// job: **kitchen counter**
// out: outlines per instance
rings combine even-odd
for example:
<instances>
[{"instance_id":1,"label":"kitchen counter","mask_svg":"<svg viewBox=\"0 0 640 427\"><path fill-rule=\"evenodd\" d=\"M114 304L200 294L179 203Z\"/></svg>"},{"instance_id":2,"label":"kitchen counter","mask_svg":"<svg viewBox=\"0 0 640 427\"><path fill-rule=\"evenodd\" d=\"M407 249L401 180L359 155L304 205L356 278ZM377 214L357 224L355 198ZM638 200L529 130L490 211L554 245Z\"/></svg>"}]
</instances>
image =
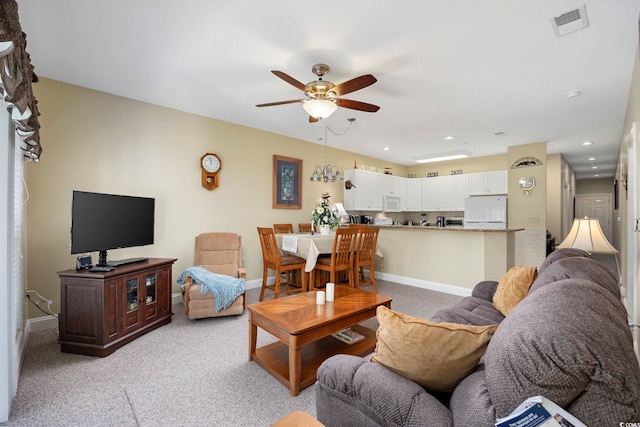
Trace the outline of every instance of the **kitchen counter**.
<instances>
[{"instance_id":1,"label":"kitchen counter","mask_svg":"<svg viewBox=\"0 0 640 427\"><path fill-rule=\"evenodd\" d=\"M407 230L416 231L414 230L423 231L453 231L476 232L515 232L520 231L525 229L521 228L512 229L514 228L502 229L475 229L465 228L462 226L447 226L443 227L431 226L407 225L377 225L382 229L392 229Z\"/></svg>"},{"instance_id":2,"label":"kitchen counter","mask_svg":"<svg viewBox=\"0 0 640 427\"><path fill-rule=\"evenodd\" d=\"M434 226L380 225L378 244L385 255L384 261L377 270L382 279L467 296L478 282L486 280L498 281L515 264L515 234L522 228L501 230L489 229L466 229L461 226L438 227Z\"/></svg>"}]
</instances>

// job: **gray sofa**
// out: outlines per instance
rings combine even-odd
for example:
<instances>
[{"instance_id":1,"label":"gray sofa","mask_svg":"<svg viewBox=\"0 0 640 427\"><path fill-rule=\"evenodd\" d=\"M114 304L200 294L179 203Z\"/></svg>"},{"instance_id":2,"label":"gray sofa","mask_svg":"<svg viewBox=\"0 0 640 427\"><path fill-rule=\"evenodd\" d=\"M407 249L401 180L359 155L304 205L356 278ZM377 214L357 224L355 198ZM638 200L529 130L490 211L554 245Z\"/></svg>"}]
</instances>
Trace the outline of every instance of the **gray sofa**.
<instances>
[{"instance_id":1,"label":"gray sofa","mask_svg":"<svg viewBox=\"0 0 640 427\"><path fill-rule=\"evenodd\" d=\"M481 282L474 288L473 293L452 307L438 312L429 320L477 325L499 324L477 368L460 382L451 393L431 393L417 384L368 359L345 355L337 355L325 361L318 370L318 381L315 386L318 420L329 427L362 426L493 426L497 417L505 417L528 397L542 395L566 409L588 426L617 426L624 422L640 422L640 370L633 348L626 310L621 302L617 280L611 271L592 259L588 253L574 249L561 249L550 254L539 268L537 277L525 298L505 317L493 307L492 298L498 282Z\"/></svg>"}]
</instances>

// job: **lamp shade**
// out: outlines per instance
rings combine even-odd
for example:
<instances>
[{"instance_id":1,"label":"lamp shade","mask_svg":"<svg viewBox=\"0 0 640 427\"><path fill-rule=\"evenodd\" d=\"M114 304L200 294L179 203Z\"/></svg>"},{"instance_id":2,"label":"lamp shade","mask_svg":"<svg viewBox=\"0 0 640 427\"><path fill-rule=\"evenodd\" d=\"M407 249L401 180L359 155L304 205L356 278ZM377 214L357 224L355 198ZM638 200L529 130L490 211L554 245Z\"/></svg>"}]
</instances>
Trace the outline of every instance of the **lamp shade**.
<instances>
[{"instance_id":1,"label":"lamp shade","mask_svg":"<svg viewBox=\"0 0 640 427\"><path fill-rule=\"evenodd\" d=\"M582 219L574 219L572 227L567 237L556 247L557 249L566 248L574 248L581 249L587 252L595 254L617 254L618 250L613 247L607 240L602 231L598 219L591 219L586 217Z\"/></svg>"},{"instance_id":2,"label":"lamp shade","mask_svg":"<svg viewBox=\"0 0 640 427\"><path fill-rule=\"evenodd\" d=\"M317 119L327 118L336 111L337 105L333 102L326 100L311 100L303 102L303 106L304 110L311 116Z\"/></svg>"}]
</instances>

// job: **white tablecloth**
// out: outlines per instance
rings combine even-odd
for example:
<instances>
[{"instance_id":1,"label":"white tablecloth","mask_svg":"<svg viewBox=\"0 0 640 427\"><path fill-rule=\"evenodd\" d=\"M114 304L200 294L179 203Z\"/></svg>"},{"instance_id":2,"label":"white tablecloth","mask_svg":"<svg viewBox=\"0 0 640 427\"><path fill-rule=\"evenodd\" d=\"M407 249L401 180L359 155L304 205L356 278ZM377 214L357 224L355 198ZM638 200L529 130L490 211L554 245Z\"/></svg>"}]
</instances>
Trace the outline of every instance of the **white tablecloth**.
<instances>
[{"instance_id":1,"label":"white tablecloth","mask_svg":"<svg viewBox=\"0 0 640 427\"><path fill-rule=\"evenodd\" d=\"M306 260L305 271L310 272L314 269L317 259L320 254L329 254L332 252L335 233L324 235L317 233L313 234L307 233L292 233L290 234L276 234L276 238L278 246L283 253L298 256ZM376 246L376 256L383 257L382 251Z\"/></svg>"},{"instance_id":2,"label":"white tablecloth","mask_svg":"<svg viewBox=\"0 0 640 427\"><path fill-rule=\"evenodd\" d=\"M330 254L333 248L333 243L335 236L335 232L327 235L304 233L296 233L292 234L277 234L276 237L278 245L282 252L287 254L296 255L306 260L305 272L311 272L315 266L317 259L320 254Z\"/></svg>"}]
</instances>

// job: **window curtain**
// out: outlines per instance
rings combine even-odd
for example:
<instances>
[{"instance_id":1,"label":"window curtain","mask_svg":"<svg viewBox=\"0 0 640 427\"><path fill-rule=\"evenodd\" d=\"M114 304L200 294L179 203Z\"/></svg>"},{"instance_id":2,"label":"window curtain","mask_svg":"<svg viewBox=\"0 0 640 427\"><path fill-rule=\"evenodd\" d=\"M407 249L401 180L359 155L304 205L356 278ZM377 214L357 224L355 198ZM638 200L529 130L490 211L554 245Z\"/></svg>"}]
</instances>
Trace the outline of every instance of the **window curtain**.
<instances>
[{"instance_id":1,"label":"window curtain","mask_svg":"<svg viewBox=\"0 0 640 427\"><path fill-rule=\"evenodd\" d=\"M0 95L7 102L12 121L16 127L16 133L20 140L20 146L25 157L35 162L39 161L42 151L40 144L37 102L33 96L32 83L39 81L30 62L30 57L26 51L26 34L22 32L18 14L18 6L16 0L0 0Z\"/></svg>"}]
</instances>

